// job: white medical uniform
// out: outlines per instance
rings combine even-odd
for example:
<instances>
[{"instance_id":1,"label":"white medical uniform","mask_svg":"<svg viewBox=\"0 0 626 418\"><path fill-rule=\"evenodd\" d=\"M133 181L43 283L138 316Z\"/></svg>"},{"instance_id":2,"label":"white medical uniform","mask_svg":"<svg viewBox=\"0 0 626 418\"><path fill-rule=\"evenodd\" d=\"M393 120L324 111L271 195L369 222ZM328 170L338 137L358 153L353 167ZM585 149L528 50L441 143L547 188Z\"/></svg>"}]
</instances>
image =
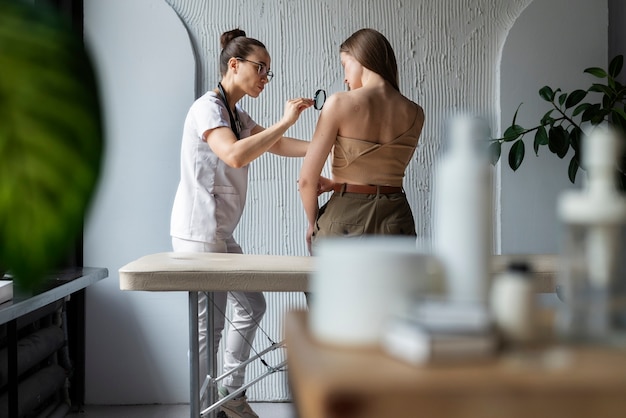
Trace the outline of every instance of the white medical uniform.
<instances>
[{"instance_id":1,"label":"white medical uniform","mask_svg":"<svg viewBox=\"0 0 626 418\"><path fill-rule=\"evenodd\" d=\"M239 222L245 205L248 179L248 167L234 168L227 165L215 154L203 139L203 132L219 127L230 127L230 119L226 106L215 92L209 91L193 103L187 115L184 126L181 150L181 176L172 210L170 231L174 252L218 252L241 253L241 248L234 239L232 234ZM227 298L232 305L232 322L226 342L224 356L224 372L230 371L248 358L258 325L264 315L266 306L263 294L259 292L215 292L208 295L200 293L199 300L200 385L207 374L206 337L206 311L209 297L213 297L215 323L213 329L216 344L214 348L216 353L224 324ZM249 137L257 123L237 104L237 112L241 125L240 138ZM224 379L223 384L231 389L239 387L244 383L245 367Z\"/></svg>"}]
</instances>

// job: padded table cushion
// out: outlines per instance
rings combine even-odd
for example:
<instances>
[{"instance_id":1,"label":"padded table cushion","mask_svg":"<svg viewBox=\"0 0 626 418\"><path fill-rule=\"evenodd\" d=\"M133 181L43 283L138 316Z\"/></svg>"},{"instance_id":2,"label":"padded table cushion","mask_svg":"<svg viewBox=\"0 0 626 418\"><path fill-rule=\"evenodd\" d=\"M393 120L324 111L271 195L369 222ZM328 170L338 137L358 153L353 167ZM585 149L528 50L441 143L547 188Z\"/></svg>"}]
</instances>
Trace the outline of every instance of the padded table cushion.
<instances>
[{"instance_id":1,"label":"padded table cushion","mask_svg":"<svg viewBox=\"0 0 626 418\"><path fill-rule=\"evenodd\" d=\"M119 270L120 286L121 290L145 291L308 291L308 275L313 271L314 257L302 256L236 254L218 253L195 253L168 252L147 255L127 264ZM528 261L537 281L537 292L555 292L558 256L554 254L536 255L496 255L492 257L492 273L502 272L511 261Z\"/></svg>"},{"instance_id":2,"label":"padded table cushion","mask_svg":"<svg viewBox=\"0 0 626 418\"><path fill-rule=\"evenodd\" d=\"M197 253L167 252L147 255L129 263L119 269L120 289L136 291L284 291L288 292L308 290L308 277L313 269L313 257L301 256L237 254L225 253Z\"/></svg>"}]
</instances>

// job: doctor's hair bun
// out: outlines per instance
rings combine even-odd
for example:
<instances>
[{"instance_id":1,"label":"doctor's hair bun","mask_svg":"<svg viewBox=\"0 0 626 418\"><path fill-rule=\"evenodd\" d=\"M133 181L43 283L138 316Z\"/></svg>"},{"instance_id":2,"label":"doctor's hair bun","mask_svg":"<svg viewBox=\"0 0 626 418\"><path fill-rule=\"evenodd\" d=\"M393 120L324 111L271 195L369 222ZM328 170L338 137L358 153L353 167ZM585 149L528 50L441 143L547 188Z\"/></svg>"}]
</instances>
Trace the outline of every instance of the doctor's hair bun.
<instances>
[{"instance_id":1,"label":"doctor's hair bun","mask_svg":"<svg viewBox=\"0 0 626 418\"><path fill-rule=\"evenodd\" d=\"M223 33L220 38L220 43L223 50L229 42L238 37L246 37L246 32L238 28Z\"/></svg>"}]
</instances>

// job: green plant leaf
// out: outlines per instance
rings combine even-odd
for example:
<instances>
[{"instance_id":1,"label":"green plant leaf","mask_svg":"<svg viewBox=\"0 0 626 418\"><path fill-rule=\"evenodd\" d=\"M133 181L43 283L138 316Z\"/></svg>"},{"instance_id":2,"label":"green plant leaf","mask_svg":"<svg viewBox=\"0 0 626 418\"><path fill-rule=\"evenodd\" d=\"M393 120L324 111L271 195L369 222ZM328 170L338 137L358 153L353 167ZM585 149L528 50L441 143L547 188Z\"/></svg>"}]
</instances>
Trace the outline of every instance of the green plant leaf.
<instances>
[{"instance_id":1,"label":"green plant leaf","mask_svg":"<svg viewBox=\"0 0 626 418\"><path fill-rule=\"evenodd\" d=\"M623 108L615 107L611 110L615 113L625 120L626 120L626 113Z\"/></svg>"},{"instance_id":2,"label":"green plant leaf","mask_svg":"<svg viewBox=\"0 0 626 418\"><path fill-rule=\"evenodd\" d=\"M613 107L611 115L611 122L619 129L622 134L626 133L626 114L624 109L617 107Z\"/></svg>"},{"instance_id":3,"label":"green plant leaf","mask_svg":"<svg viewBox=\"0 0 626 418\"><path fill-rule=\"evenodd\" d=\"M525 130L524 128L518 125L512 125L506 129L503 136L503 140L506 142L511 142L515 140L521 136Z\"/></svg>"},{"instance_id":4,"label":"green plant leaf","mask_svg":"<svg viewBox=\"0 0 626 418\"><path fill-rule=\"evenodd\" d=\"M538 156L539 147L544 146L548 144L548 136L546 130L544 126L542 126L537 129L534 140L534 150L536 155Z\"/></svg>"},{"instance_id":5,"label":"green plant leaf","mask_svg":"<svg viewBox=\"0 0 626 418\"><path fill-rule=\"evenodd\" d=\"M601 105L599 104L593 104L584 110L584 111L581 117L581 121L584 122L590 121L593 119L597 118L598 114L602 113L601 112Z\"/></svg>"},{"instance_id":6,"label":"green plant leaf","mask_svg":"<svg viewBox=\"0 0 626 418\"><path fill-rule=\"evenodd\" d=\"M562 159L567 153L569 149L569 141L568 134L562 126L556 126L549 129L549 140L548 145L551 152L555 153L558 157Z\"/></svg>"},{"instance_id":7,"label":"green plant leaf","mask_svg":"<svg viewBox=\"0 0 626 418\"><path fill-rule=\"evenodd\" d=\"M567 96L567 95L568 94L564 93L560 95L558 101L560 106L563 106L564 102L565 103Z\"/></svg>"},{"instance_id":8,"label":"green plant leaf","mask_svg":"<svg viewBox=\"0 0 626 418\"><path fill-rule=\"evenodd\" d=\"M608 85L613 91L616 91L616 81L613 77L609 76L607 79Z\"/></svg>"},{"instance_id":9,"label":"green plant leaf","mask_svg":"<svg viewBox=\"0 0 626 418\"><path fill-rule=\"evenodd\" d=\"M525 145L522 139L515 141L510 150L508 159L510 167L515 171L520 167L523 161L525 154Z\"/></svg>"},{"instance_id":10,"label":"green plant leaf","mask_svg":"<svg viewBox=\"0 0 626 418\"><path fill-rule=\"evenodd\" d=\"M570 145L574 150L578 154L581 148L580 146L583 135L582 131L577 126L570 131L568 136Z\"/></svg>"},{"instance_id":11,"label":"green plant leaf","mask_svg":"<svg viewBox=\"0 0 626 418\"><path fill-rule=\"evenodd\" d=\"M584 70L584 72L592 75L599 78L606 78L607 74L605 70L601 68L597 67L591 67Z\"/></svg>"},{"instance_id":12,"label":"green plant leaf","mask_svg":"<svg viewBox=\"0 0 626 418\"><path fill-rule=\"evenodd\" d=\"M519 110L523 103L520 103L517 108L514 114L514 116L511 125L516 125L516 120L518 113Z\"/></svg>"},{"instance_id":13,"label":"green plant leaf","mask_svg":"<svg viewBox=\"0 0 626 418\"><path fill-rule=\"evenodd\" d=\"M554 123L554 118L551 117L551 115L554 110L555 109L552 109L547 112L544 115L541 120L541 125L549 125L553 123Z\"/></svg>"},{"instance_id":14,"label":"green plant leaf","mask_svg":"<svg viewBox=\"0 0 626 418\"><path fill-rule=\"evenodd\" d=\"M626 95L626 89L624 85L622 85L619 81L615 80L614 87L615 92L616 91L616 100L623 103L624 100Z\"/></svg>"},{"instance_id":15,"label":"green plant leaf","mask_svg":"<svg viewBox=\"0 0 626 418\"><path fill-rule=\"evenodd\" d=\"M501 143L498 141L493 141L488 147L488 154L490 161L491 165L496 165L500 158L501 154Z\"/></svg>"},{"instance_id":16,"label":"green plant leaf","mask_svg":"<svg viewBox=\"0 0 626 418\"><path fill-rule=\"evenodd\" d=\"M578 105L575 109L572 114L572 116L576 116L587 109L587 108L592 105L588 103L585 103Z\"/></svg>"},{"instance_id":17,"label":"green plant leaf","mask_svg":"<svg viewBox=\"0 0 626 418\"><path fill-rule=\"evenodd\" d=\"M610 97L606 95L604 95L602 99L602 107L607 110L611 110L610 109L613 103Z\"/></svg>"},{"instance_id":18,"label":"green plant leaf","mask_svg":"<svg viewBox=\"0 0 626 418\"><path fill-rule=\"evenodd\" d=\"M81 231L84 216L99 174L103 144L98 87L91 62L80 37L69 27L64 19L49 9L26 2L0 1L0 264L10 269L17 287L27 290L34 290L67 253L69 247Z\"/></svg>"},{"instance_id":19,"label":"green plant leaf","mask_svg":"<svg viewBox=\"0 0 626 418\"><path fill-rule=\"evenodd\" d=\"M588 90L590 92L599 92L611 97L615 96L616 92L608 86L606 85L594 83Z\"/></svg>"},{"instance_id":20,"label":"green plant leaf","mask_svg":"<svg viewBox=\"0 0 626 418\"><path fill-rule=\"evenodd\" d=\"M579 89L572 92L567 99L565 103L565 108L570 108L576 105L582 101L586 96L587 95L587 91Z\"/></svg>"},{"instance_id":21,"label":"green plant leaf","mask_svg":"<svg viewBox=\"0 0 626 418\"><path fill-rule=\"evenodd\" d=\"M579 168L579 163L576 157L574 155L570 161L568 168L568 177L571 182L571 183L575 183L576 176Z\"/></svg>"},{"instance_id":22,"label":"green plant leaf","mask_svg":"<svg viewBox=\"0 0 626 418\"><path fill-rule=\"evenodd\" d=\"M611 61L609 65L609 75L615 78L618 76L622 69L623 65L623 55L616 55Z\"/></svg>"},{"instance_id":23,"label":"green plant leaf","mask_svg":"<svg viewBox=\"0 0 626 418\"><path fill-rule=\"evenodd\" d=\"M607 117L608 117L611 112L611 109L605 109L601 109L600 110L597 114L593 115L590 121L591 124L596 125L603 123Z\"/></svg>"},{"instance_id":24,"label":"green plant leaf","mask_svg":"<svg viewBox=\"0 0 626 418\"><path fill-rule=\"evenodd\" d=\"M543 86L539 91L539 93L540 97L544 99L545 101L552 102L554 98L555 94L555 92L548 86Z\"/></svg>"}]
</instances>

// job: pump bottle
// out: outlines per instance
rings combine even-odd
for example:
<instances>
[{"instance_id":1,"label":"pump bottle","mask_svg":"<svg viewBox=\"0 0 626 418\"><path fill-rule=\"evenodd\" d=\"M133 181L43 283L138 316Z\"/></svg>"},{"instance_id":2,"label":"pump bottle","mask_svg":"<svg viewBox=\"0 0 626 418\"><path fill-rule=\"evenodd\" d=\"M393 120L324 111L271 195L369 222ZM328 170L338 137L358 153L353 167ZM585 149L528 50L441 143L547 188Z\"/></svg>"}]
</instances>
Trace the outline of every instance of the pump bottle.
<instances>
[{"instance_id":1,"label":"pump bottle","mask_svg":"<svg viewBox=\"0 0 626 418\"><path fill-rule=\"evenodd\" d=\"M488 128L483 120L468 116L454 118L450 126L450 133L447 139L449 148L439 163L434 180L435 206L434 219L434 248L444 267L446 279L448 297L452 302L487 303L491 275L490 262L492 247L492 195L491 170L485 150Z\"/></svg>"},{"instance_id":2,"label":"pump bottle","mask_svg":"<svg viewBox=\"0 0 626 418\"><path fill-rule=\"evenodd\" d=\"M558 279L563 292L563 305L557 316L557 332L568 339L583 340L604 340L610 336L615 314L613 306L615 285L624 272L622 264L624 257L621 240L626 222L626 198L617 188L615 180L617 158L621 155L620 142L616 132L606 127L598 127L593 130L590 136L583 138L582 149L583 167L587 173L587 180L582 190L570 190L563 193L558 200L558 215L564 226L564 241L561 251L561 268Z\"/></svg>"}]
</instances>

